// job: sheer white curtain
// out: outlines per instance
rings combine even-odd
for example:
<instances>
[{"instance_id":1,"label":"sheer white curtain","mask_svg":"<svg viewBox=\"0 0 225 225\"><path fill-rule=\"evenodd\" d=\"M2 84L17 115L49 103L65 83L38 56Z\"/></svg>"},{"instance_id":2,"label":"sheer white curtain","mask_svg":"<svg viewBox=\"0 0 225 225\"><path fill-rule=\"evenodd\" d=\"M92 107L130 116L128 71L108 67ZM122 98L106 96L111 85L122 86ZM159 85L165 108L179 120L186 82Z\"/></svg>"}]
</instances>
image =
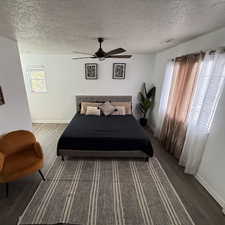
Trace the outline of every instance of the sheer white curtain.
<instances>
[{"instance_id":1,"label":"sheer white curtain","mask_svg":"<svg viewBox=\"0 0 225 225\"><path fill-rule=\"evenodd\" d=\"M189 113L187 124L188 124L186 138L183 150L181 155L179 164L185 167L185 173L196 174L198 170L204 151L208 136L213 117L221 94L224 86L225 70L225 53L221 51L217 51L216 53L207 52L201 66L199 71L197 85L191 109Z\"/></svg>"},{"instance_id":2,"label":"sheer white curtain","mask_svg":"<svg viewBox=\"0 0 225 225\"><path fill-rule=\"evenodd\" d=\"M173 74L174 64L174 60L169 60L166 66L164 82L163 82L161 98L160 97L160 102L158 114L158 120L156 132L156 137L159 137L160 135L161 130L163 123L164 118L167 110L167 105L170 92L171 83L172 83Z\"/></svg>"}]
</instances>

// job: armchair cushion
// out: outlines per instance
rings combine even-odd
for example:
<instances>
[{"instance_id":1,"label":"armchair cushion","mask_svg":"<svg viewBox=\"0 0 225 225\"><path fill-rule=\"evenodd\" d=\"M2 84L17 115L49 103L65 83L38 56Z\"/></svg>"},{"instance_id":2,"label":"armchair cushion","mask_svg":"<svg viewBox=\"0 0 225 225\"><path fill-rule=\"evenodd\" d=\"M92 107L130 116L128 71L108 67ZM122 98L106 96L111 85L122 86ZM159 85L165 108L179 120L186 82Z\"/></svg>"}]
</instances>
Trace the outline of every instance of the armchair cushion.
<instances>
[{"instance_id":1,"label":"armchair cushion","mask_svg":"<svg viewBox=\"0 0 225 225\"><path fill-rule=\"evenodd\" d=\"M0 183L9 182L15 180L24 176L29 175L35 172L43 167L43 155L42 150L40 144L36 141L35 137L31 132L27 131L14 131L0 137Z\"/></svg>"},{"instance_id":2,"label":"armchair cushion","mask_svg":"<svg viewBox=\"0 0 225 225\"><path fill-rule=\"evenodd\" d=\"M4 175L9 175L18 171L20 171L30 167L38 161L41 159L35 154L33 150L30 151L25 151L16 153L7 157L7 163L4 164L2 171L3 174L4 172Z\"/></svg>"},{"instance_id":3,"label":"armchair cushion","mask_svg":"<svg viewBox=\"0 0 225 225\"><path fill-rule=\"evenodd\" d=\"M27 151L19 152L8 157L7 158L7 163L5 163L1 172L0 173L0 182L8 182L23 177L23 176L31 174L35 172L43 167L43 159L41 159L35 154L33 150L29 151Z\"/></svg>"},{"instance_id":4,"label":"armchair cushion","mask_svg":"<svg viewBox=\"0 0 225 225\"><path fill-rule=\"evenodd\" d=\"M41 146L39 142L37 142L33 144L33 147L34 151L38 157L42 159L43 158L43 154Z\"/></svg>"},{"instance_id":5,"label":"armchair cushion","mask_svg":"<svg viewBox=\"0 0 225 225\"><path fill-rule=\"evenodd\" d=\"M11 132L5 135L1 136L0 141L0 147L1 145L0 151L6 156L13 154L17 152L23 151L23 150L31 148L32 144L36 142L36 138L35 137L32 133L28 131L20 130L21 131L17 131Z\"/></svg>"},{"instance_id":6,"label":"armchair cushion","mask_svg":"<svg viewBox=\"0 0 225 225\"><path fill-rule=\"evenodd\" d=\"M3 153L0 152L0 173L2 169L3 169L5 157Z\"/></svg>"}]
</instances>

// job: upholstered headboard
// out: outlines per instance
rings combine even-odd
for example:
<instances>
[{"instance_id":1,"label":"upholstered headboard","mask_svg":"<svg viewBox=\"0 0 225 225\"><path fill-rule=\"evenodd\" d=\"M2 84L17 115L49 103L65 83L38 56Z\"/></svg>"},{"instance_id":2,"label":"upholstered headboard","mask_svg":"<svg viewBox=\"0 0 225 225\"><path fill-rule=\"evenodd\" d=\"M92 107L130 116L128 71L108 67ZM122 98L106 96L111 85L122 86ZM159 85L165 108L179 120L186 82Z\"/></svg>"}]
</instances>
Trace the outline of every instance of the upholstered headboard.
<instances>
[{"instance_id":1,"label":"upholstered headboard","mask_svg":"<svg viewBox=\"0 0 225 225\"><path fill-rule=\"evenodd\" d=\"M132 96L96 96L78 95L80 96L76 96L76 102L77 112L81 111L80 110L80 106L81 102L103 102L107 101L118 102L131 102L132 104Z\"/></svg>"}]
</instances>

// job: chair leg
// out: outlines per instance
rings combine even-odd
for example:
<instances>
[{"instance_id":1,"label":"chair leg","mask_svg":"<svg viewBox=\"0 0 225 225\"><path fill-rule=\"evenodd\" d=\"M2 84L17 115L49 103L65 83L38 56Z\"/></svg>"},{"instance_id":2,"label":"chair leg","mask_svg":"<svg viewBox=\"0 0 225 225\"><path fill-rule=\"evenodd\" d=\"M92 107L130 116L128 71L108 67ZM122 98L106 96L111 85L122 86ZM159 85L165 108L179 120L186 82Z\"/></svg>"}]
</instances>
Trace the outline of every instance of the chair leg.
<instances>
[{"instance_id":1,"label":"chair leg","mask_svg":"<svg viewBox=\"0 0 225 225\"><path fill-rule=\"evenodd\" d=\"M39 173L44 181L45 181L45 178L42 172L40 171L42 170L38 170Z\"/></svg>"},{"instance_id":2,"label":"chair leg","mask_svg":"<svg viewBox=\"0 0 225 225\"><path fill-rule=\"evenodd\" d=\"M9 186L7 182L6 184L6 197L8 197L9 190Z\"/></svg>"}]
</instances>

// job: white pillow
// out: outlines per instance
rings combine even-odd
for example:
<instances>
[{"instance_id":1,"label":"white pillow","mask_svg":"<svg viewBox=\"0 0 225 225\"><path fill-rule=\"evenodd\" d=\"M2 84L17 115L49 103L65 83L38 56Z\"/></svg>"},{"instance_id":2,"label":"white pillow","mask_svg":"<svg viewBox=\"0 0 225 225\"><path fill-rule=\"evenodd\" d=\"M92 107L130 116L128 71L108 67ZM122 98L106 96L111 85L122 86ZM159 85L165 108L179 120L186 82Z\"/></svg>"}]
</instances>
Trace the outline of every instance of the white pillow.
<instances>
[{"instance_id":1,"label":"white pillow","mask_svg":"<svg viewBox=\"0 0 225 225\"><path fill-rule=\"evenodd\" d=\"M98 107L99 108L100 108L104 115L107 116L112 114L116 109L113 105L110 105L112 104L108 101Z\"/></svg>"},{"instance_id":2,"label":"white pillow","mask_svg":"<svg viewBox=\"0 0 225 225\"><path fill-rule=\"evenodd\" d=\"M86 115L95 115L100 116L101 111L99 111L101 110L96 107L94 107L88 106L86 111Z\"/></svg>"},{"instance_id":3,"label":"white pillow","mask_svg":"<svg viewBox=\"0 0 225 225\"><path fill-rule=\"evenodd\" d=\"M81 102L81 107L80 114L86 114L87 108L87 107L91 106L89 107L97 107L101 104L103 103L88 102Z\"/></svg>"},{"instance_id":4,"label":"white pillow","mask_svg":"<svg viewBox=\"0 0 225 225\"><path fill-rule=\"evenodd\" d=\"M97 110L99 108L96 106L87 106L87 110Z\"/></svg>"},{"instance_id":5,"label":"white pillow","mask_svg":"<svg viewBox=\"0 0 225 225\"><path fill-rule=\"evenodd\" d=\"M114 107L117 109L111 114L114 115L126 115L126 110L124 106L118 106Z\"/></svg>"}]
</instances>

